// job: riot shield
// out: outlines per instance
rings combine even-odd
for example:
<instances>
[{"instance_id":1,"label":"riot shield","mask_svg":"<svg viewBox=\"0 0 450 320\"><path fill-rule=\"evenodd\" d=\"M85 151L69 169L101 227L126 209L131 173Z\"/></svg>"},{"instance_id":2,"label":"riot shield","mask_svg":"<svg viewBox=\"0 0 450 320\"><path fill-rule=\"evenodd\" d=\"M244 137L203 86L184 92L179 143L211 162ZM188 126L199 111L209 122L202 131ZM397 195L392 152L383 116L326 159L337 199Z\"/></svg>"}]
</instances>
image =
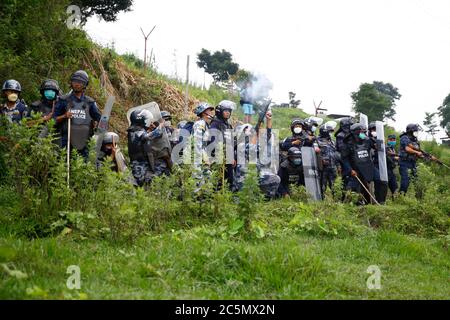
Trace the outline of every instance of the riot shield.
<instances>
[{"instance_id":1,"label":"riot shield","mask_svg":"<svg viewBox=\"0 0 450 320\"><path fill-rule=\"evenodd\" d=\"M311 196L314 201L318 201L322 200L322 196L321 192L319 172L317 162L317 158L315 150L313 147L302 147L301 151L302 153L303 170L305 181L305 186L307 191Z\"/></svg>"},{"instance_id":2,"label":"riot shield","mask_svg":"<svg viewBox=\"0 0 450 320\"><path fill-rule=\"evenodd\" d=\"M376 124L377 139L378 153L378 160L379 166L380 180L384 182L388 182L388 172L387 168L386 149L384 130L384 123L380 121L377 121Z\"/></svg>"},{"instance_id":3,"label":"riot shield","mask_svg":"<svg viewBox=\"0 0 450 320\"><path fill-rule=\"evenodd\" d=\"M328 130L333 130L333 131L337 129L338 123L334 121L328 121L328 122L324 124L324 127Z\"/></svg>"},{"instance_id":4,"label":"riot shield","mask_svg":"<svg viewBox=\"0 0 450 320\"><path fill-rule=\"evenodd\" d=\"M172 152L169 137L166 130L164 126L164 121L161 115L161 112L159 106L156 102L150 102L150 103L140 106L135 107L128 110L127 114L127 118L130 126L131 124L131 115L134 111L139 110L147 110L151 112L153 116L154 121L160 123L160 129L162 130L163 136L164 141L165 139L165 144L168 145L170 152Z\"/></svg>"},{"instance_id":5,"label":"riot shield","mask_svg":"<svg viewBox=\"0 0 450 320\"><path fill-rule=\"evenodd\" d=\"M367 130L369 125L369 120L367 115L361 113L360 116L360 124L366 125L365 126Z\"/></svg>"},{"instance_id":6,"label":"riot shield","mask_svg":"<svg viewBox=\"0 0 450 320\"><path fill-rule=\"evenodd\" d=\"M132 113L133 112L137 110L147 110L151 112L154 118L155 123L156 122L160 122L162 118L161 113L159 106L156 102L150 102L150 103L132 108L128 110L127 114L127 118L129 123L131 126L131 122L130 118Z\"/></svg>"},{"instance_id":7,"label":"riot shield","mask_svg":"<svg viewBox=\"0 0 450 320\"><path fill-rule=\"evenodd\" d=\"M113 96L109 96L100 120L97 127L97 134L95 135L96 147L96 154L97 158L99 158L101 153L101 149L103 141L103 139L109 127L109 122L111 114L112 109L115 102L115 97Z\"/></svg>"}]
</instances>

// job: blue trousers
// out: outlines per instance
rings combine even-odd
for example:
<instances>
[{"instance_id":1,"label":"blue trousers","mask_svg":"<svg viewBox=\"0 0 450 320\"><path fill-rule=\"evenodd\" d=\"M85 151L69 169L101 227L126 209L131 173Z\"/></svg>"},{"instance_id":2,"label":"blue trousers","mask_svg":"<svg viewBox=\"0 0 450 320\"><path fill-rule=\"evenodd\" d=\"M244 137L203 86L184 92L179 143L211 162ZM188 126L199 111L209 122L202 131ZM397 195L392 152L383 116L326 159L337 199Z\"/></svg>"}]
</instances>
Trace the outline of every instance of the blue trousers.
<instances>
[{"instance_id":1,"label":"blue trousers","mask_svg":"<svg viewBox=\"0 0 450 320\"><path fill-rule=\"evenodd\" d=\"M400 167L399 169L401 178L400 191L400 192L405 193L407 192L410 184L410 173L412 177L417 177L417 170L416 163L411 161L400 161Z\"/></svg>"}]
</instances>

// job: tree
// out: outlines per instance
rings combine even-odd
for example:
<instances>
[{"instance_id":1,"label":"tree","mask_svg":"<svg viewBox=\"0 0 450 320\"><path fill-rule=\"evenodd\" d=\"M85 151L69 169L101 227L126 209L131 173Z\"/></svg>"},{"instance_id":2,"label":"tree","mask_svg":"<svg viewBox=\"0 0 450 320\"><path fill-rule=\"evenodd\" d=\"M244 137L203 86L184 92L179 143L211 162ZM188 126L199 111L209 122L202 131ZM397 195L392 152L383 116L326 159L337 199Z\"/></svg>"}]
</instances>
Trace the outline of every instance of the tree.
<instances>
[{"instance_id":1,"label":"tree","mask_svg":"<svg viewBox=\"0 0 450 320\"><path fill-rule=\"evenodd\" d=\"M82 16L82 24L86 23L87 19L95 14L99 15L103 20L109 22L113 22L117 20L117 16L121 11L126 12L130 11L133 4L133 0L73 0L72 4L79 6L81 10Z\"/></svg>"},{"instance_id":2,"label":"tree","mask_svg":"<svg viewBox=\"0 0 450 320\"><path fill-rule=\"evenodd\" d=\"M437 113L432 113L426 112L425 115L425 119L423 123L424 126L428 128L428 129L426 132L432 135L434 139L435 134L439 131L436 129L440 126L437 123L435 119L435 115L436 117Z\"/></svg>"},{"instance_id":3,"label":"tree","mask_svg":"<svg viewBox=\"0 0 450 320\"><path fill-rule=\"evenodd\" d=\"M233 62L231 53L230 53L225 50L217 51L212 54L206 49L202 49L196 58L198 58L197 65L205 70L208 74L212 75L215 82L221 82L229 80L230 76L234 75L238 72L239 68L238 64Z\"/></svg>"},{"instance_id":4,"label":"tree","mask_svg":"<svg viewBox=\"0 0 450 320\"><path fill-rule=\"evenodd\" d=\"M391 83L375 82L371 83L365 83L361 84L358 91L352 93L351 95L354 105L353 110L358 113L363 113L367 115L371 121L377 120L382 121L386 119L390 119L395 120L394 117L396 113L395 108L396 104L395 102L401 98L399 91Z\"/></svg>"},{"instance_id":5,"label":"tree","mask_svg":"<svg viewBox=\"0 0 450 320\"><path fill-rule=\"evenodd\" d=\"M443 104L438 109L438 115L442 118L440 123L441 127L446 128L450 123L450 93L444 100Z\"/></svg>"}]
</instances>

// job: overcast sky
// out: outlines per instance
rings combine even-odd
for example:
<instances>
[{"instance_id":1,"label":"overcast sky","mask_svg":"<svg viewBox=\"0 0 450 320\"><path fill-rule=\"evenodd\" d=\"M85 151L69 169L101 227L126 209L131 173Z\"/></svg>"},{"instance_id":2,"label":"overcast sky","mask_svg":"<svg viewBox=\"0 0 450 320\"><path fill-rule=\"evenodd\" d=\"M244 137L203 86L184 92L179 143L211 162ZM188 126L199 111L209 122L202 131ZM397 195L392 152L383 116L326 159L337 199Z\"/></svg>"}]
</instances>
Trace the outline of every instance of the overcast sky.
<instances>
[{"instance_id":1,"label":"overcast sky","mask_svg":"<svg viewBox=\"0 0 450 320\"><path fill-rule=\"evenodd\" d=\"M195 66L196 55L203 47L212 50L226 49L231 52L235 60L242 68L266 75L274 84L272 96L276 102L288 102L288 91L294 91L302 102L301 107L308 112L313 113L313 100L323 101L323 106L333 113L350 113L352 104L350 93L357 90L361 83L376 81L389 82L398 87L403 98L398 102L396 122L392 124L400 131L410 122L423 122L425 111L434 112L450 92L450 0L316 0L312 1L264 0L255 1L247 0L135 0L133 11L119 15L119 20L114 23L106 23L94 18L89 21L85 28L94 40L105 45L114 42L118 53L132 52L143 58L144 52L144 42L139 26L147 32L156 24L156 28L149 39L149 50L154 49L158 70L166 74L185 78L186 56L191 55L191 78L199 84L203 84L204 72ZM207 85L212 79L206 76Z\"/></svg>"}]
</instances>

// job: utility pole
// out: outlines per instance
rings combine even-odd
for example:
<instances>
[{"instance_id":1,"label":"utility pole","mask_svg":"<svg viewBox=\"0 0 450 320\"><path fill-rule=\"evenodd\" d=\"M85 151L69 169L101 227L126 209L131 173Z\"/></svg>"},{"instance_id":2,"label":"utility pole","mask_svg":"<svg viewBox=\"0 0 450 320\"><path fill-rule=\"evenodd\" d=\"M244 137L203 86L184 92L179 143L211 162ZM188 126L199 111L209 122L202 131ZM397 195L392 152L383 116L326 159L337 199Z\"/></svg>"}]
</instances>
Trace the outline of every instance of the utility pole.
<instances>
[{"instance_id":1,"label":"utility pole","mask_svg":"<svg viewBox=\"0 0 450 320\"><path fill-rule=\"evenodd\" d=\"M140 29L144 37L145 41L144 58L144 71L146 70L147 64L147 42L149 37L156 27L156 24L151 31L146 35L143 30L142 27Z\"/></svg>"},{"instance_id":2,"label":"utility pole","mask_svg":"<svg viewBox=\"0 0 450 320\"><path fill-rule=\"evenodd\" d=\"M184 114L186 118L188 116L189 98L189 67L190 57L188 54L187 59L186 77L186 84L185 101L185 107Z\"/></svg>"},{"instance_id":3,"label":"utility pole","mask_svg":"<svg viewBox=\"0 0 450 320\"><path fill-rule=\"evenodd\" d=\"M315 109L315 114L316 118L318 116L320 111L329 111L326 109L321 108L321 106L323 102L323 101L320 102L318 106L317 106L315 101L313 101Z\"/></svg>"}]
</instances>

